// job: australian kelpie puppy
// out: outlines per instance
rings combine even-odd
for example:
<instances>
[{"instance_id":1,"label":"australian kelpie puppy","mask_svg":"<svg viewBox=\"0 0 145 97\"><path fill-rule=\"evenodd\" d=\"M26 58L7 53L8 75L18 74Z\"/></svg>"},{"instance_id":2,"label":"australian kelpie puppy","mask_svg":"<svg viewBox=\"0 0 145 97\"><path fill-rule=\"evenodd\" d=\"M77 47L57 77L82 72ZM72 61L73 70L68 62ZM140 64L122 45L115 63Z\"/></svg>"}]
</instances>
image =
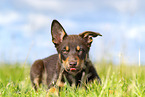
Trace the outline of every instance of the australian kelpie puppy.
<instances>
[{"instance_id":1,"label":"australian kelpie puppy","mask_svg":"<svg viewBox=\"0 0 145 97\"><path fill-rule=\"evenodd\" d=\"M40 84L41 83L46 84L48 87L49 88L54 85L61 87L63 86L66 80L71 86L73 85L78 86L85 82L85 83L90 82L96 79L100 84L101 82L101 81L98 74L97 73L89 58L89 51L92 41L92 37L103 36L99 33L98 33L90 31L86 31L78 35L67 35L67 34L62 26L57 20L53 20L51 27L52 41L54 44L57 50L58 54L55 54L44 59L36 60L33 64L30 71L30 78L33 86L36 91Z\"/></svg>"}]
</instances>

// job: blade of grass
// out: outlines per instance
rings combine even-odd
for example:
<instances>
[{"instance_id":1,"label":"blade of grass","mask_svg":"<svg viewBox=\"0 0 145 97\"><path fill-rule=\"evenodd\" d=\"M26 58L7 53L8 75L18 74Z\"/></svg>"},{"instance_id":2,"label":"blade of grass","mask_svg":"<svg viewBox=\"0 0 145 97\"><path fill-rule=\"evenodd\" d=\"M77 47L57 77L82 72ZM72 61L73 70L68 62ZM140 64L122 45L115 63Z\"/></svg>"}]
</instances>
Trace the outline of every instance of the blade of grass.
<instances>
[{"instance_id":1,"label":"blade of grass","mask_svg":"<svg viewBox=\"0 0 145 97\"><path fill-rule=\"evenodd\" d=\"M111 67L112 66L110 66L107 73L106 80L102 89L100 93L99 97L102 97L102 95L107 85L110 73Z\"/></svg>"}]
</instances>

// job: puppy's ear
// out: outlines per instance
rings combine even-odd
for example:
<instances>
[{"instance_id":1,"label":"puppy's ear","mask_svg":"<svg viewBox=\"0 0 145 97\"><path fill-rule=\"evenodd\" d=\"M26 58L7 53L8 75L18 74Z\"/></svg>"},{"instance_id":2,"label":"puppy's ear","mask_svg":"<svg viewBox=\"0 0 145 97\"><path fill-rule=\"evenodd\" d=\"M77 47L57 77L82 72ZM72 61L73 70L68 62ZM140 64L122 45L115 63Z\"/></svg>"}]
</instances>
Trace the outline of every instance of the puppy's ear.
<instances>
[{"instance_id":1,"label":"puppy's ear","mask_svg":"<svg viewBox=\"0 0 145 97\"><path fill-rule=\"evenodd\" d=\"M90 47L93 40L92 37L103 36L99 33L90 31L86 31L84 32L80 34L79 34L86 42L88 46L89 47Z\"/></svg>"},{"instance_id":2,"label":"puppy's ear","mask_svg":"<svg viewBox=\"0 0 145 97\"><path fill-rule=\"evenodd\" d=\"M64 29L60 23L56 20L53 20L52 22L51 29L52 41L55 45L56 48L60 43L61 43L65 36L66 38L67 35Z\"/></svg>"}]
</instances>

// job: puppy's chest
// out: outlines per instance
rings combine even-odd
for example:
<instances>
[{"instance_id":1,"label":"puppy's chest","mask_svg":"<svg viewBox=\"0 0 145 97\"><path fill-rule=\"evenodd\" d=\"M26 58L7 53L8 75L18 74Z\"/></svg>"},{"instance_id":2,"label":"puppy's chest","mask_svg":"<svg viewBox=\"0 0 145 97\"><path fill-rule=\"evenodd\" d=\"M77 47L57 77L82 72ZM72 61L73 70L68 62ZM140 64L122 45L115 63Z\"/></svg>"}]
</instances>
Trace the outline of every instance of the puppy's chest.
<instances>
[{"instance_id":1,"label":"puppy's chest","mask_svg":"<svg viewBox=\"0 0 145 97\"><path fill-rule=\"evenodd\" d=\"M72 86L76 86L81 85L79 84L83 81L83 77L84 77L86 73L85 70L82 70L81 72L76 75L75 76L68 73L64 71L62 77L61 81L63 82L67 82L66 81Z\"/></svg>"}]
</instances>

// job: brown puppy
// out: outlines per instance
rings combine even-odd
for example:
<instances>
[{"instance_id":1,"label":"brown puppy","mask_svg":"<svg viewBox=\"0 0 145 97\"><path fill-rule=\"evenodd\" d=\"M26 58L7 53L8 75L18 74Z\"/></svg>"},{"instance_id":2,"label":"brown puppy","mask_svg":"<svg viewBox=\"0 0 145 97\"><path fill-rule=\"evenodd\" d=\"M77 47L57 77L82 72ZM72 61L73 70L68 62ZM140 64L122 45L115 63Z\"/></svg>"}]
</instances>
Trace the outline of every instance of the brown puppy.
<instances>
[{"instance_id":1,"label":"brown puppy","mask_svg":"<svg viewBox=\"0 0 145 97\"><path fill-rule=\"evenodd\" d=\"M67 35L67 34L64 29L61 25L57 20L53 20L51 27L52 40L57 50L58 54L55 54L44 59L42 59L35 61L31 68L30 72L30 76L32 84L35 90L39 87L40 83L46 84L48 87L49 88L57 82L57 84L60 88L64 84L66 80L68 81L70 85L74 85L76 86L81 85L81 83L82 81L86 83L92 81L96 79L100 84L101 82L101 80L94 67L89 59L89 51L92 41L92 37L103 36L99 33L98 33L90 31L86 31L78 35Z\"/></svg>"}]
</instances>

